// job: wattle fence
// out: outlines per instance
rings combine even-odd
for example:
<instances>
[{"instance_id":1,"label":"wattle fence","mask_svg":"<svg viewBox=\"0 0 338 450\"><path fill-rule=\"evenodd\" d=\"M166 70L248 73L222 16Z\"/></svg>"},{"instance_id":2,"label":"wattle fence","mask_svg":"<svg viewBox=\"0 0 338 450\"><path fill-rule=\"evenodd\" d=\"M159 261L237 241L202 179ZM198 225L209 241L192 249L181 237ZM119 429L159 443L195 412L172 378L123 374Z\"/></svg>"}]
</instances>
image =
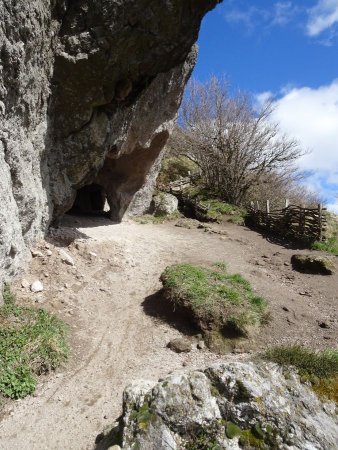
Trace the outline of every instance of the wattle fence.
<instances>
[{"instance_id":1,"label":"wattle fence","mask_svg":"<svg viewBox=\"0 0 338 450\"><path fill-rule=\"evenodd\" d=\"M325 240L326 218L325 213L326 209L320 204L315 208L308 208L301 206L293 205L289 205L286 199L285 208L278 210L270 211L269 201L267 200L265 210L261 209L259 202L251 202L249 209L249 220L255 227L263 229L285 237L306 241L320 241Z\"/></svg>"}]
</instances>

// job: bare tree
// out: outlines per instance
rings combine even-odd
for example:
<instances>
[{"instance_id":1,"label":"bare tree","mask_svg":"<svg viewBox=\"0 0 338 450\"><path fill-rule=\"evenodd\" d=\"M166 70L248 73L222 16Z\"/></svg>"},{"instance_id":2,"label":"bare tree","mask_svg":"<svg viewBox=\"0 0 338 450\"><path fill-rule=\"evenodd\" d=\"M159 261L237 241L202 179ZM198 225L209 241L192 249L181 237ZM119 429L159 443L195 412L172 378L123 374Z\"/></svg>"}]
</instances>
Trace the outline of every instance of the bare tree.
<instances>
[{"instance_id":1,"label":"bare tree","mask_svg":"<svg viewBox=\"0 0 338 450\"><path fill-rule=\"evenodd\" d=\"M271 173L280 174L290 171L296 160L304 153L296 141L282 134L278 125L272 122L271 118L273 110L272 103L268 102L258 109L254 107L253 103L247 94L240 93L231 97L228 92L228 83L213 76L209 81L203 84L193 80L189 84L187 93L181 109L180 127L176 130L171 145L179 149L180 153L185 155L198 164L207 187L221 195L224 200L237 205L242 204L250 190L261 182L262 178Z\"/></svg>"}]
</instances>

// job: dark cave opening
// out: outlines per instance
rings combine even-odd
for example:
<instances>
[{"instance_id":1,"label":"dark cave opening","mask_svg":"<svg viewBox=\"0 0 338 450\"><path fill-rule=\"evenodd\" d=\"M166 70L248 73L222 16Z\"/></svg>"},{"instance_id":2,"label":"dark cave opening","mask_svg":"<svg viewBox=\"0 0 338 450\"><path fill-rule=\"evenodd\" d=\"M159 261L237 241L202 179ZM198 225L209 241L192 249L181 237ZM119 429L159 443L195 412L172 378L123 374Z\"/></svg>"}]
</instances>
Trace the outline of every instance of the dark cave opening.
<instances>
[{"instance_id":1,"label":"dark cave opening","mask_svg":"<svg viewBox=\"0 0 338 450\"><path fill-rule=\"evenodd\" d=\"M75 200L72 207L68 212L70 214L98 215L107 215L109 208L107 208L107 196L105 191L103 187L98 184L93 183L80 188L77 192Z\"/></svg>"}]
</instances>

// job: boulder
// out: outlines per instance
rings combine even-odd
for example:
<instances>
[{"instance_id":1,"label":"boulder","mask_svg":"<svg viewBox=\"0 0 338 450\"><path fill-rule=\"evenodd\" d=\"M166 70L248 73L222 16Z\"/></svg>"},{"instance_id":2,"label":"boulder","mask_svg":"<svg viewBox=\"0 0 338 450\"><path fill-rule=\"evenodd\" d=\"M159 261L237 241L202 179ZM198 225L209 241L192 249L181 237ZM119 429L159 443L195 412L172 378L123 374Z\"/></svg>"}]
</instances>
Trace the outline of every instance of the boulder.
<instances>
[{"instance_id":1,"label":"boulder","mask_svg":"<svg viewBox=\"0 0 338 450\"><path fill-rule=\"evenodd\" d=\"M291 257L291 262L293 269L303 273L327 275L331 275L336 272L336 268L332 258L323 256L319 256L310 254L296 254Z\"/></svg>"},{"instance_id":2,"label":"boulder","mask_svg":"<svg viewBox=\"0 0 338 450\"><path fill-rule=\"evenodd\" d=\"M301 383L298 376L291 371L285 378L282 371L277 365L270 363L233 362L213 365L205 370L186 372L182 371L174 373L156 383L136 382L125 389L124 396L124 408L122 438L122 450L180 450L196 448L210 448L239 450L245 448L296 450L310 449L323 450L338 448L338 418L336 405L329 402L325 403L318 398L308 385Z\"/></svg>"},{"instance_id":3,"label":"boulder","mask_svg":"<svg viewBox=\"0 0 338 450\"><path fill-rule=\"evenodd\" d=\"M159 216L164 215L168 215L172 214L177 211L178 207L178 200L174 195L165 193L161 193L153 197L154 215Z\"/></svg>"},{"instance_id":4,"label":"boulder","mask_svg":"<svg viewBox=\"0 0 338 450\"><path fill-rule=\"evenodd\" d=\"M177 339L172 339L168 344L168 348L169 348L175 352L178 353L185 353L190 352L192 348L191 344L189 340L185 338L175 338Z\"/></svg>"}]
</instances>

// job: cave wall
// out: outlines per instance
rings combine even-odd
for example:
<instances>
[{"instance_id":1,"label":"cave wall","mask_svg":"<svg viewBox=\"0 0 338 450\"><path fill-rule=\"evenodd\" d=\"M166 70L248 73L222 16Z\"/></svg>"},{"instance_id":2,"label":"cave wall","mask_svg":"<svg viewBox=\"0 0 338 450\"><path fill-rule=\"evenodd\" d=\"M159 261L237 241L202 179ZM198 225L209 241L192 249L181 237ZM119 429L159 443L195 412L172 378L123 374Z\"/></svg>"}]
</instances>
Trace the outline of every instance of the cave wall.
<instances>
[{"instance_id":1,"label":"cave wall","mask_svg":"<svg viewBox=\"0 0 338 450\"><path fill-rule=\"evenodd\" d=\"M46 231L52 220L56 221L71 207L78 189L93 182L104 185L111 208L112 219L120 220L126 212L140 211L146 208L163 146L168 138L181 100L184 87L192 71L196 57L195 43L201 21L205 13L217 4L219 0L29 0L0 0L0 283L16 274L29 254L27 248Z\"/></svg>"}]
</instances>

